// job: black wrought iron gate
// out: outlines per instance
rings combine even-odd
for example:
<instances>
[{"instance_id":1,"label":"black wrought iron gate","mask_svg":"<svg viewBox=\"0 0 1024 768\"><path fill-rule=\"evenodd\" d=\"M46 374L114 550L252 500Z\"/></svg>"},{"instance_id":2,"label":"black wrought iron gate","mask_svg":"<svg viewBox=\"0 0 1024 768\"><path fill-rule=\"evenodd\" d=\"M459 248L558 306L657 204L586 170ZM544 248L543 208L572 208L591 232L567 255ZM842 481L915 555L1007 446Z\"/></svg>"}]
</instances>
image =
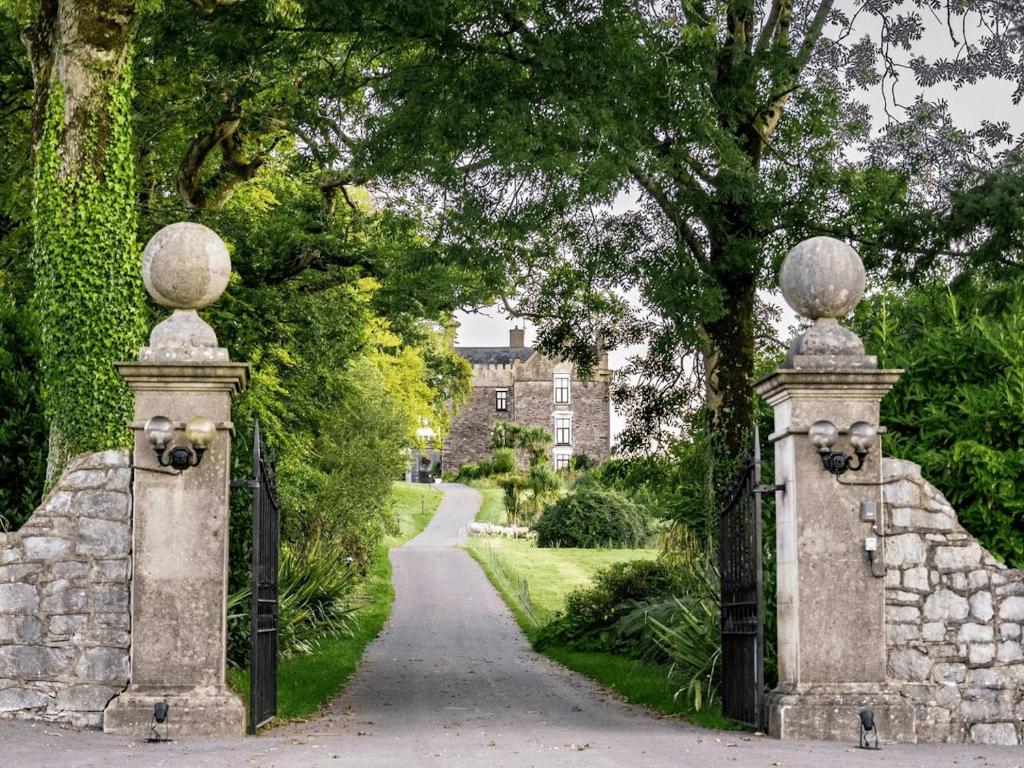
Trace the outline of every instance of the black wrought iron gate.
<instances>
[{"instance_id":1,"label":"black wrought iron gate","mask_svg":"<svg viewBox=\"0 0 1024 768\"><path fill-rule=\"evenodd\" d=\"M252 597L251 602L250 706L249 710L248 731L251 735L276 715L277 705L278 597L279 537L279 513L275 481L275 467L263 441L257 420L254 427L252 457L253 477L244 483L253 493L251 582Z\"/></svg>"},{"instance_id":2,"label":"black wrought iron gate","mask_svg":"<svg viewBox=\"0 0 1024 768\"><path fill-rule=\"evenodd\" d=\"M774 488L761 485L761 458L759 438L755 427L753 452L743 462L726 494L720 525L721 631L722 638L723 712L726 717L755 728L763 728L764 650L764 607L762 581L762 507L760 494Z\"/></svg>"}]
</instances>

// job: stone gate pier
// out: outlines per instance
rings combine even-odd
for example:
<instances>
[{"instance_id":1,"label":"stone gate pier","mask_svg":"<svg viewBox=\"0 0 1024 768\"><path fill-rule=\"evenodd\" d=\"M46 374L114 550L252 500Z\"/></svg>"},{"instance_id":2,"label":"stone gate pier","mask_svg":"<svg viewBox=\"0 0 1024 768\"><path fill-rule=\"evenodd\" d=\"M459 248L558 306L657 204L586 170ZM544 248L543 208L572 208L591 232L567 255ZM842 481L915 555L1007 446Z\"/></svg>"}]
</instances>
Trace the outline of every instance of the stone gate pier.
<instances>
[{"instance_id":1,"label":"stone gate pier","mask_svg":"<svg viewBox=\"0 0 1024 768\"><path fill-rule=\"evenodd\" d=\"M231 399L247 382L248 365L229 362L227 350L219 347L214 333L195 311L214 302L227 286L231 265L224 243L209 229L193 222L166 226L151 239L144 252L143 275L147 289L157 303L173 308L173 313L152 330L149 346L142 349L137 362L120 364L117 369L135 394L133 512L132 652L129 687L106 708L105 731L137 736L148 728L157 702L169 703L168 734L242 734L245 722L244 705L225 683L229 489L230 481ZM168 418L165 452L191 441L197 465L177 471L163 467L154 448L154 432L145 428L155 416ZM196 419L209 420L216 434L198 455L190 430Z\"/></svg>"},{"instance_id":2,"label":"stone gate pier","mask_svg":"<svg viewBox=\"0 0 1024 768\"><path fill-rule=\"evenodd\" d=\"M776 412L773 435L776 481L786 488L777 494L776 516L779 684L767 697L770 735L785 739L836 739L857 742L860 710L872 710L882 741L951 741L1021 744L1024 709L1024 656L1020 643L1024 613L1024 572L1006 570L959 525L954 510L913 464L881 457L879 404L902 371L879 369L857 336L837 322L858 304L865 286L865 272L856 251L836 240L819 237L801 243L786 256L779 283L788 304L814 324L795 340L783 365L755 386Z\"/></svg>"}]
</instances>

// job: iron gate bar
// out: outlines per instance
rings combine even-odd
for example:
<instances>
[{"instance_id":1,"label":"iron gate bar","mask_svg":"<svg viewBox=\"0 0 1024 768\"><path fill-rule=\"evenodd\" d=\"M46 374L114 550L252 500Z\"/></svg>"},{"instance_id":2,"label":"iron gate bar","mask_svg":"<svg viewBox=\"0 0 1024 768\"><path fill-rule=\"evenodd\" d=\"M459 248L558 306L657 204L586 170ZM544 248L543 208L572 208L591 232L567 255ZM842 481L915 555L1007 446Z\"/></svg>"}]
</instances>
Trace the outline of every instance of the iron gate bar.
<instances>
[{"instance_id":1,"label":"iron gate bar","mask_svg":"<svg viewBox=\"0 0 1024 768\"><path fill-rule=\"evenodd\" d=\"M722 639L723 713L726 717L755 728L763 728L764 649L763 600L761 494L769 490L761 482L761 458L759 434L755 426L753 452L743 463L726 492L727 502L720 520L721 635Z\"/></svg>"},{"instance_id":2,"label":"iron gate bar","mask_svg":"<svg viewBox=\"0 0 1024 768\"><path fill-rule=\"evenodd\" d=\"M251 572L251 604L250 701L247 730L251 735L276 716L277 706L278 602L279 596L278 572L279 566L279 514L274 463L263 442L257 419L254 425L252 456L253 474L249 480L232 483L232 487L249 488L253 493Z\"/></svg>"}]
</instances>

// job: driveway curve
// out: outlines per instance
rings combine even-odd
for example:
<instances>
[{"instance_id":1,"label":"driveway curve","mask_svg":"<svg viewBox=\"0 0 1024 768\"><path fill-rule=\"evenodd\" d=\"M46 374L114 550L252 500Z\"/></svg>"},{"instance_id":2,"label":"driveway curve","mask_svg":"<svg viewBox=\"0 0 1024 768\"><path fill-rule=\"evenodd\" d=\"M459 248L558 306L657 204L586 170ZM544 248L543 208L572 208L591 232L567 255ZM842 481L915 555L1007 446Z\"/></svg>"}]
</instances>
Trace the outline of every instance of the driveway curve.
<instances>
[{"instance_id":1,"label":"driveway curve","mask_svg":"<svg viewBox=\"0 0 1024 768\"><path fill-rule=\"evenodd\" d=\"M158 745L140 744L98 733L70 731L39 723L0 721L0 763L7 768L26 766L228 766L413 768L417 766L521 767L574 766L753 766L799 768L870 766L935 768L949 765L1022 766L1019 748L948 745L889 745L881 752L862 752L849 744L816 742L780 742L746 733L709 731L625 704L590 681L567 670L531 650L511 614L476 562L459 545L480 504L480 494L464 486L448 484L438 512L420 537L391 552L396 594L392 615L380 636L368 648L364 661L344 691L319 718L278 728L259 738L203 738Z\"/></svg>"}]
</instances>

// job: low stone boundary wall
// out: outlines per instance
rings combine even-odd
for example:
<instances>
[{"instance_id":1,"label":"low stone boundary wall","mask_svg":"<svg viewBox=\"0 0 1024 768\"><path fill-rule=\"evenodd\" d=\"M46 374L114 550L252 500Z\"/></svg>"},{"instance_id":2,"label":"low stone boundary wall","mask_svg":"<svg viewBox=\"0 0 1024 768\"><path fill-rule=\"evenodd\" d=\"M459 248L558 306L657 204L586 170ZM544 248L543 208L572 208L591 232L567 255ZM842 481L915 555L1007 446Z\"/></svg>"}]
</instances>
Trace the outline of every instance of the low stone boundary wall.
<instances>
[{"instance_id":1,"label":"low stone boundary wall","mask_svg":"<svg viewBox=\"0 0 1024 768\"><path fill-rule=\"evenodd\" d=\"M101 727L105 704L127 685L129 673L130 620L129 607L131 474L127 452L110 451L79 456L70 463L57 485L19 531L0 536L0 717L37 717L87 727Z\"/></svg>"},{"instance_id":2,"label":"low stone boundary wall","mask_svg":"<svg viewBox=\"0 0 1024 768\"><path fill-rule=\"evenodd\" d=\"M885 458L883 496L886 506L886 631L890 685L915 704L917 741L968 741L991 744L1022 744L1024 711L1024 653L1020 642L1024 617L1024 571L1010 570L995 560L959 523L955 512L942 494L922 477L920 467L906 461Z\"/></svg>"}]
</instances>

